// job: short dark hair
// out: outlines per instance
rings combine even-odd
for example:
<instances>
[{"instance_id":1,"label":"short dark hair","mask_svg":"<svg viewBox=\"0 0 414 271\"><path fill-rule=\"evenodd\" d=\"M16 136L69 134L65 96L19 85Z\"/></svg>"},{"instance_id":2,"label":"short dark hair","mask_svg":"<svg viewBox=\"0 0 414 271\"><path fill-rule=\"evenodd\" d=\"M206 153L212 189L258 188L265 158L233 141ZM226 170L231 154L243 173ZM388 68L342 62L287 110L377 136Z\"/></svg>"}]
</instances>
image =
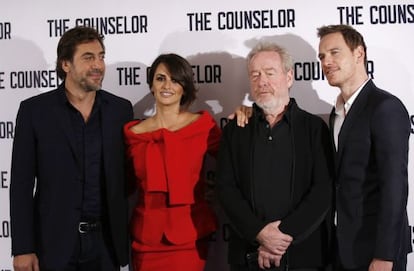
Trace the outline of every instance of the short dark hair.
<instances>
[{"instance_id":1,"label":"short dark hair","mask_svg":"<svg viewBox=\"0 0 414 271\"><path fill-rule=\"evenodd\" d=\"M157 57L149 68L149 70L147 78L147 82L151 90L153 84L153 80L155 75L155 71L160 64L164 64L170 73L171 74L171 78L178 82L182 86L183 90L183 95L180 101L180 105L185 108L187 108L193 103L196 98L196 94L197 90L194 84L194 77L192 68L190 64L187 60L180 56L176 54L171 53L169 54L162 54Z\"/></svg>"},{"instance_id":2,"label":"short dark hair","mask_svg":"<svg viewBox=\"0 0 414 271\"><path fill-rule=\"evenodd\" d=\"M63 80L66 78L66 73L62 67L62 62L66 60L72 61L76 48L79 44L86 43L98 40L104 50L105 50L104 44L103 42L104 36L98 33L94 28L82 26L78 26L69 30L63 34L59 41L57 49L57 54L56 69L58 77Z\"/></svg>"},{"instance_id":3,"label":"short dark hair","mask_svg":"<svg viewBox=\"0 0 414 271\"><path fill-rule=\"evenodd\" d=\"M355 50L358 46L362 46L364 50L365 54L364 61L366 67L367 63L367 47L364 41L364 39L362 35L356 30L352 27L348 25L338 24L340 25L333 25L323 26L317 29L317 34L319 38L323 38L325 36L329 34L336 33L341 33L347 45L351 50L351 51Z\"/></svg>"}]
</instances>

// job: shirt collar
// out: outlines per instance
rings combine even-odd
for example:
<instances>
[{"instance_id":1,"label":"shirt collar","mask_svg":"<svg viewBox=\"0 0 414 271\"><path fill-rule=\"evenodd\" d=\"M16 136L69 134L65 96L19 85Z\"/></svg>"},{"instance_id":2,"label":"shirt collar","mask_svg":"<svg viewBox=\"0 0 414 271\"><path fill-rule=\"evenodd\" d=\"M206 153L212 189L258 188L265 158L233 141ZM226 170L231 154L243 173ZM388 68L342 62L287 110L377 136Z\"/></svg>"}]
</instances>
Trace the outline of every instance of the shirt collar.
<instances>
[{"instance_id":1,"label":"shirt collar","mask_svg":"<svg viewBox=\"0 0 414 271\"><path fill-rule=\"evenodd\" d=\"M291 117L292 105L294 104L294 100L291 98L289 102L286 110L283 115L282 120L288 123L292 122L291 121ZM257 104L253 103L253 107L257 114L260 121L267 121L265 117L265 115L263 111Z\"/></svg>"},{"instance_id":2,"label":"shirt collar","mask_svg":"<svg viewBox=\"0 0 414 271\"><path fill-rule=\"evenodd\" d=\"M343 114L340 112L344 112L344 108L345 110L345 112L349 112L350 109L353 103L361 91L362 89L370 79L367 79L351 96L348 100L348 101L345 102L340 92L339 96L338 94L335 105L335 113L338 115Z\"/></svg>"},{"instance_id":3,"label":"shirt collar","mask_svg":"<svg viewBox=\"0 0 414 271\"><path fill-rule=\"evenodd\" d=\"M69 101L66 94L66 90L64 86L64 81L60 87L62 90L60 96L60 100L65 104L73 108L72 104ZM99 89L96 93L95 99L93 107L99 109L102 103L101 91Z\"/></svg>"}]
</instances>

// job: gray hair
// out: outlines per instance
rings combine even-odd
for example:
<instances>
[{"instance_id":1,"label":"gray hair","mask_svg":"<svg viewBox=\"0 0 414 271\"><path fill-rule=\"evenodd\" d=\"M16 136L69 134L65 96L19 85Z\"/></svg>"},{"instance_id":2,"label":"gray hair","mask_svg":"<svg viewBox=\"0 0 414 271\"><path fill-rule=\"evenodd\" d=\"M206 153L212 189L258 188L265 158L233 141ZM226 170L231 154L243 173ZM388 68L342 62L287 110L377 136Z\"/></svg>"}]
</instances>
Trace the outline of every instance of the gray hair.
<instances>
[{"instance_id":1,"label":"gray hair","mask_svg":"<svg viewBox=\"0 0 414 271\"><path fill-rule=\"evenodd\" d=\"M274 52L278 53L282 60L282 65L284 69L285 72L289 72L288 71L293 69L293 59L286 49L279 45L275 43L270 43L260 42L254 47L253 47L247 56L247 64L249 65L251 61L251 60L257 53L262 52Z\"/></svg>"}]
</instances>

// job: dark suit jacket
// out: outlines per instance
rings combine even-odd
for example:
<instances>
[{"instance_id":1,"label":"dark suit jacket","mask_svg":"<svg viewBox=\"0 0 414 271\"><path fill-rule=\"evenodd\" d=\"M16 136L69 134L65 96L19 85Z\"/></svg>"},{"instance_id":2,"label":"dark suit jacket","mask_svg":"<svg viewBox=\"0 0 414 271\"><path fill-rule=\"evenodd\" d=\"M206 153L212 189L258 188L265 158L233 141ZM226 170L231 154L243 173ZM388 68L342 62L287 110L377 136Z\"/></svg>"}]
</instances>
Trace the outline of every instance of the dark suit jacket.
<instances>
[{"instance_id":1,"label":"dark suit jacket","mask_svg":"<svg viewBox=\"0 0 414 271\"><path fill-rule=\"evenodd\" d=\"M329 238L329 225L328 221L331 204L333 183L330 162L332 153L328 128L321 118L310 114L300 109L292 98L291 100L290 119L292 142L293 161L292 172L292 179L288 181L291 187L284 193L291 193L290 202L283 206L275 206L270 196L254 196L253 190L258 189L259 183L254 181L253 170L254 164L261 161L253 161L253 145L258 119L256 111L249 120L249 125L243 128L238 127L235 120L228 123L224 129L219 154L216 186L219 199L228 218L232 229L229 244L229 263L234 264L244 264L246 252L257 248L256 236L265 225L276 220L282 220L279 228L283 232L293 236L294 240L289 250L289 260L291 268L316 267L322 266L328 262ZM271 209L286 210L287 215L283 217L263 217L256 214L258 205L267 214L275 213ZM266 188L270 193L279 187L276 182L281 180L275 180L275 184L270 183L266 184Z\"/></svg>"},{"instance_id":2,"label":"dark suit jacket","mask_svg":"<svg viewBox=\"0 0 414 271\"><path fill-rule=\"evenodd\" d=\"M353 103L345 119L339 134L338 149L335 156L336 184L337 236L340 258L345 268L355 268L368 265L373 258L378 258L386 260L396 260L399 256L407 254L411 249L411 240L406 208L408 192L408 184L407 171L410 124L408 114L402 103L394 96L387 92L377 88L371 80L363 88ZM330 122L333 129L334 111L331 112Z\"/></svg>"},{"instance_id":3,"label":"dark suit jacket","mask_svg":"<svg viewBox=\"0 0 414 271\"><path fill-rule=\"evenodd\" d=\"M41 266L49 268L58 268L67 262L73 251L81 214L82 186L79 161L76 156L73 130L71 124L64 95L64 83L57 89L28 99L22 102L18 111L12 157L10 197L10 208L12 239L12 254L17 255L29 253L36 253L39 258ZM107 211L112 241L118 262L123 265L127 264L128 260L127 197L124 176L124 148L122 130L123 124L133 118L131 103L125 99L117 97L100 89L101 105L102 149L105 186L104 188Z\"/></svg>"}]
</instances>

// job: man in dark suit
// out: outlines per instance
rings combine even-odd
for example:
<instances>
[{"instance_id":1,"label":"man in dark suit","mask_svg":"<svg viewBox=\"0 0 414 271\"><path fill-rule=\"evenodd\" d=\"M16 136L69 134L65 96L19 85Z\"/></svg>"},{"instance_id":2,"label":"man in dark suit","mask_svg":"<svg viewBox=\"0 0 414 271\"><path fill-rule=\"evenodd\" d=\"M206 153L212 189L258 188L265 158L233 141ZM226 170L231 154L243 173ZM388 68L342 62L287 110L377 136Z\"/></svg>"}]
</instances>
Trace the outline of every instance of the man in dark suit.
<instances>
[{"instance_id":1,"label":"man in dark suit","mask_svg":"<svg viewBox=\"0 0 414 271\"><path fill-rule=\"evenodd\" d=\"M10 196L10 213L11 219L13 264L16 271L25 270L119 270L120 265L126 265L128 261L127 202L124 175L124 149L122 131L122 125L133 117L131 102L101 90L105 70L103 37L92 28L76 27L66 32L60 39L57 50L57 74L63 81L58 89L27 99L21 103L17 117L16 132L13 145Z\"/></svg>"},{"instance_id":2,"label":"man in dark suit","mask_svg":"<svg viewBox=\"0 0 414 271\"><path fill-rule=\"evenodd\" d=\"M293 60L286 50L275 44L260 43L252 49L247 58L251 94L255 102L252 115L246 128L238 127L235 119L227 124L224 129L219 154L216 186L219 199L230 223L230 234L228 260L232 271L277 270L319 271L324 269L329 260L329 221L331 206L332 181L330 161L332 153L328 128L322 119L301 109L293 98L289 97L289 90L293 83Z\"/></svg>"},{"instance_id":3,"label":"man in dark suit","mask_svg":"<svg viewBox=\"0 0 414 271\"><path fill-rule=\"evenodd\" d=\"M367 74L366 67L367 60L365 43L361 34L351 27L344 25L331 25L318 28L318 36L320 37L319 56L325 75L330 85L340 87L340 92L330 117L330 124L333 142L336 148L335 159L336 185L336 232L338 264L338 270L406 270L407 253L411 252L411 240L406 208L408 193L408 182L407 171L410 125L408 114L404 106L399 99L387 92L376 87Z\"/></svg>"}]
</instances>

